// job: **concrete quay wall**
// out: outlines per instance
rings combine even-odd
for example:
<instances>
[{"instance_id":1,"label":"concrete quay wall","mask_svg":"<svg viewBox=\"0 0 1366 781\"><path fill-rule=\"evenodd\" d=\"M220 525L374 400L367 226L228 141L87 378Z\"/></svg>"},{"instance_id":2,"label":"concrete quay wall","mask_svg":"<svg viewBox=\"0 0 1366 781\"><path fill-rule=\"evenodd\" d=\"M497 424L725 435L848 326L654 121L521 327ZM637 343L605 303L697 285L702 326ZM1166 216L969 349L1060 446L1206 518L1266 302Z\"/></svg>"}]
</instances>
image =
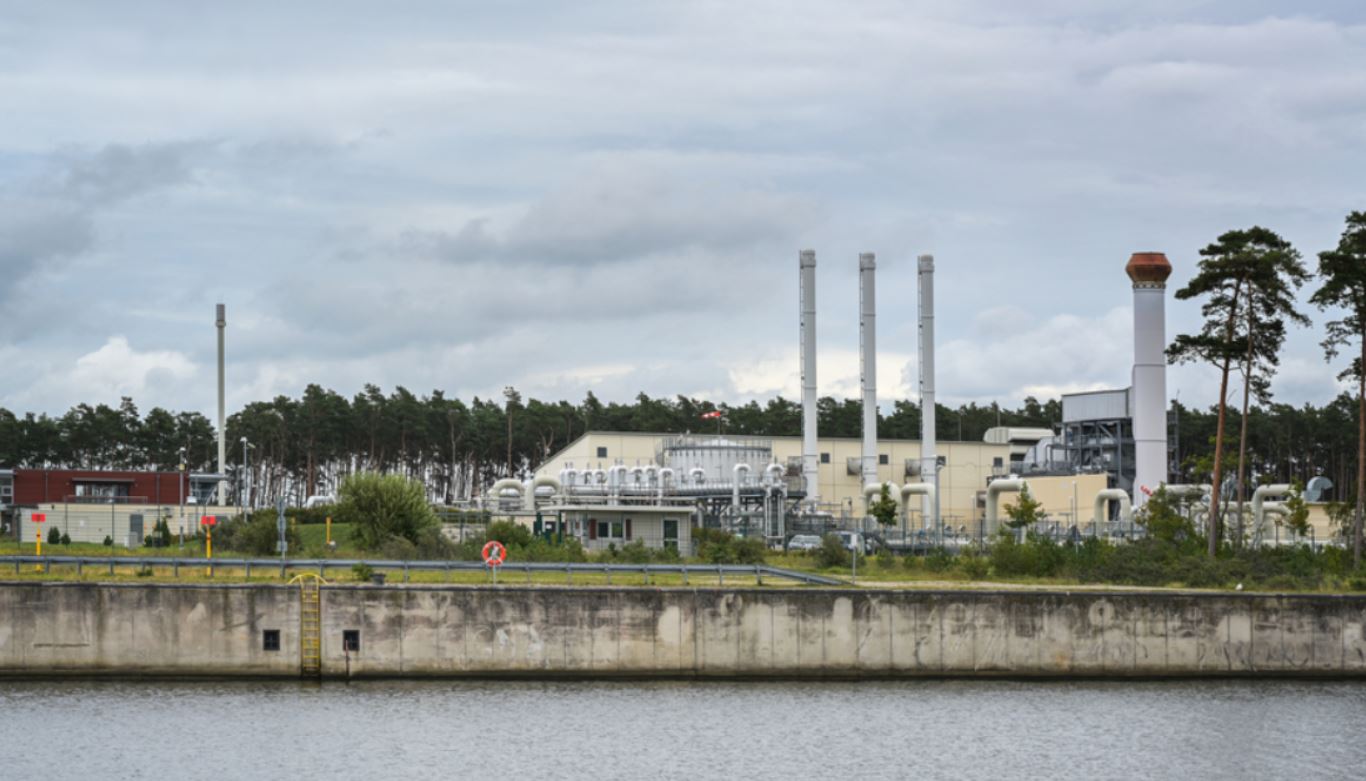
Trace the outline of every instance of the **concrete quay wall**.
<instances>
[{"instance_id":1,"label":"concrete quay wall","mask_svg":"<svg viewBox=\"0 0 1366 781\"><path fill-rule=\"evenodd\" d=\"M326 585L321 589L321 664L324 677L444 677L483 676L606 677L839 677L990 676L1040 677L1231 676L1235 675L1366 677L1366 596L1217 594L1142 591L1106 592L840 590L836 589L590 588ZM294 586L0 582L0 675L298 676L300 672L301 594ZM278 632L280 650L266 650L266 631ZM360 646L352 652L343 646L348 632Z\"/></svg>"}]
</instances>

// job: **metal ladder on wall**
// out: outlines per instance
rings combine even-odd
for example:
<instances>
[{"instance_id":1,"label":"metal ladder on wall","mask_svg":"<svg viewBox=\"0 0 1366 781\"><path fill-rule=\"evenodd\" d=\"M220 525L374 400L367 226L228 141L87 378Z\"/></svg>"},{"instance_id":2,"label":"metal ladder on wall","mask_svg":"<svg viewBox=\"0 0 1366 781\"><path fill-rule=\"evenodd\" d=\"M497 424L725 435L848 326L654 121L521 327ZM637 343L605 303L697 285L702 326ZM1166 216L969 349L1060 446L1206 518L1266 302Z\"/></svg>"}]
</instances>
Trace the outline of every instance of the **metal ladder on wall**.
<instances>
[{"instance_id":1,"label":"metal ladder on wall","mask_svg":"<svg viewBox=\"0 0 1366 781\"><path fill-rule=\"evenodd\" d=\"M321 622L320 585L325 582L320 576L310 573L303 573L293 578L290 582L298 582L300 589L300 669L302 677L320 678L321 674Z\"/></svg>"}]
</instances>

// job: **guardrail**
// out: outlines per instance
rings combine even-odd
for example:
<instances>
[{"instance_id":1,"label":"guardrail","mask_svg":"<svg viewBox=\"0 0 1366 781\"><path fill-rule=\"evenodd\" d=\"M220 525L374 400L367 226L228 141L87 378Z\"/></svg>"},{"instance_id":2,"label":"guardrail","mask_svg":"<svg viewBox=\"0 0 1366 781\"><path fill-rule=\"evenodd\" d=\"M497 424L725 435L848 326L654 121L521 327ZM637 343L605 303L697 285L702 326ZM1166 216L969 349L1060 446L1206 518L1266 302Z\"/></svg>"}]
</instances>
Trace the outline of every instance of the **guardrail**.
<instances>
[{"instance_id":1,"label":"guardrail","mask_svg":"<svg viewBox=\"0 0 1366 781\"><path fill-rule=\"evenodd\" d=\"M239 569L249 578L253 569L278 572L282 577L291 571L315 571L323 577L328 569L350 569L357 565L364 565L376 571L402 572L405 580L410 572L489 572L491 568L479 561L414 561L351 559L275 559L151 557L97 556L93 557L8 555L0 557L0 567L12 565L16 574L26 565L33 565L50 574L52 566L74 566L77 574L83 574L86 567L107 568L112 576L116 567L170 567L177 578L181 567L207 569L210 576L219 569ZM753 577L762 586L764 578L785 579L808 585L849 586L847 582L831 577L762 565L560 563L556 562L508 562L497 568L504 573L521 573L529 583L532 573L563 573L570 584L575 574L604 574L610 585L612 574L644 574L647 585L655 575L680 574L686 586L690 576L714 577L723 585L725 576Z\"/></svg>"}]
</instances>

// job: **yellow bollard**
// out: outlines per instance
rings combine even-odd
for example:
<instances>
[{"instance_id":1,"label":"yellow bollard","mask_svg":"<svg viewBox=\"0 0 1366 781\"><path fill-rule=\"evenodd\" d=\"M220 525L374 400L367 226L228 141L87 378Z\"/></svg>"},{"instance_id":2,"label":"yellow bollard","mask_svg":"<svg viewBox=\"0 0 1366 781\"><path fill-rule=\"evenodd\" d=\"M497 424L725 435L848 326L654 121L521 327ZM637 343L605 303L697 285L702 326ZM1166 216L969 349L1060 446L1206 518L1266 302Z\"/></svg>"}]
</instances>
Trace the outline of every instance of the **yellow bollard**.
<instances>
[{"instance_id":1,"label":"yellow bollard","mask_svg":"<svg viewBox=\"0 0 1366 781\"><path fill-rule=\"evenodd\" d=\"M212 526L206 526L206 560L211 559L212 557ZM210 567L206 567L206 576L211 577L212 571Z\"/></svg>"},{"instance_id":2,"label":"yellow bollard","mask_svg":"<svg viewBox=\"0 0 1366 781\"><path fill-rule=\"evenodd\" d=\"M331 544L331 526L332 520L329 514L325 520L325 545L330 548Z\"/></svg>"}]
</instances>

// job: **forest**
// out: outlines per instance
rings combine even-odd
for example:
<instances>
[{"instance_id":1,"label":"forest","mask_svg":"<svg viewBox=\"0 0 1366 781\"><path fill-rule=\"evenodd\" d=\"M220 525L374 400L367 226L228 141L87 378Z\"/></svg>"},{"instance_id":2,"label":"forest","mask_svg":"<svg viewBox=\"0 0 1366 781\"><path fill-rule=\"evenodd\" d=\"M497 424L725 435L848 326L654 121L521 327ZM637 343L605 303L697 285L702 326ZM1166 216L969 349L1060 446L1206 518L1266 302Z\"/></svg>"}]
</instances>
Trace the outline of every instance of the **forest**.
<instances>
[{"instance_id":1,"label":"forest","mask_svg":"<svg viewBox=\"0 0 1366 781\"><path fill-rule=\"evenodd\" d=\"M251 403L227 418L229 473L236 478L242 464L242 436L253 446L248 459L259 503L283 494L295 502L314 494L332 492L340 478L354 471L397 473L422 479L434 501L467 499L496 478L533 469L587 430L679 433L716 431L717 423L701 416L720 410L722 431L732 435L799 436L800 403L782 398L731 405L684 397L653 398L642 393L629 403L603 402L590 393L581 402L524 400L513 390L500 399L451 399L439 390L421 396L399 386L387 394L373 384L351 397L312 384L298 397ZM80 404L59 417L13 413L0 407L0 465L8 467L175 470L183 447L187 469L212 472L216 450L214 424L200 413L154 409L142 414L131 398L117 406ZM1357 445L1356 400L1345 394L1326 406L1270 404L1249 410L1249 465L1264 480L1289 481L1325 474L1340 488L1350 488L1355 474ZM1018 408L973 404L936 407L940 439L978 441L993 425L1053 428L1061 421L1060 401L1026 398ZM1195 409L1173 405L1182 481L1207 480L1218 411ZM859 437L861 401L826 397L818 401L821 436ZM917 439L921 408L912 401L896 401L890 413L879 415L879 435L884 438ZM1236 428L1240 414L1232 409L1230 419Z\"/></svg>"}]
</instances>

